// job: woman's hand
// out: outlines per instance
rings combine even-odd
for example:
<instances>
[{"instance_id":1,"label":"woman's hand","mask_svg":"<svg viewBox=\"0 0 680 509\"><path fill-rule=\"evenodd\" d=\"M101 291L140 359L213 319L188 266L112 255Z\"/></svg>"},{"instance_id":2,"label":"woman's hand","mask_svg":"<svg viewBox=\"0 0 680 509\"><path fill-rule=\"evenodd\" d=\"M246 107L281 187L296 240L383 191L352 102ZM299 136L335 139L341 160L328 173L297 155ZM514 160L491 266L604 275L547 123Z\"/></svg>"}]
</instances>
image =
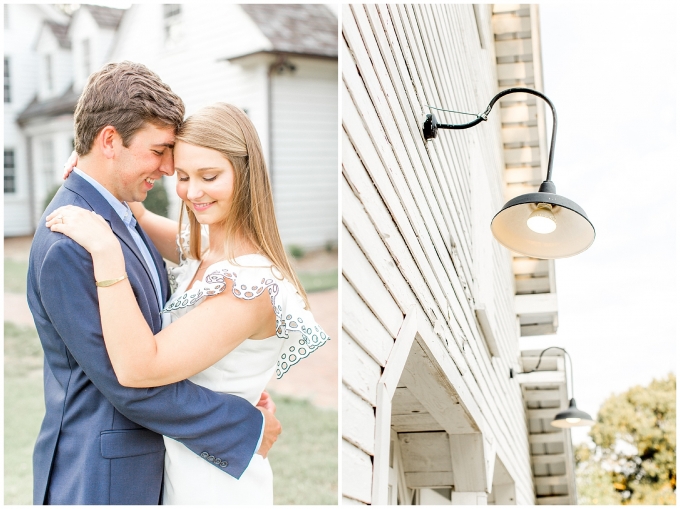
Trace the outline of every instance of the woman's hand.
<instances>
[{"instance_id":1,"label":"woman's hand","mask_svg":"<svg viewBox=\"0 0 680 509\"><path fill-rule=\"evenodd\" d=\"M65 181L73 170L73 168L77 166L78 160L78 154L74 150L69 157L64 165L64 173L63 178Z\"/></svg>"},{"instance_id":2,"label":"woman's hand","mask_svg":"<svg viewBox=\"0 0 680 509\"><path fill-rule=\"evenodd\" d=\"M79 244L92 254L103 253L120 248L119 242L106 221L93 211L89 211L79 207L68 205L57 209L47 216L46 225L51 231L63 233Z\"/></svg>"}]
</instances>

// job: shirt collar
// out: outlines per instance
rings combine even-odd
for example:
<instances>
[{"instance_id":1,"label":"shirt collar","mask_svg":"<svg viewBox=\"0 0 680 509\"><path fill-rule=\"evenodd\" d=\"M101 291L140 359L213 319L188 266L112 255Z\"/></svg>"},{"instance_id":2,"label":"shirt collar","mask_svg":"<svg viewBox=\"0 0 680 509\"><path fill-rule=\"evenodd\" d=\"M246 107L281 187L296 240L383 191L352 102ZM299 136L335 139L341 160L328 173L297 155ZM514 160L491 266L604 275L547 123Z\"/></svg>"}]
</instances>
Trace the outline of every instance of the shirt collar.
<instances>
[{"instance_id":1,"label":"shirt collar","mask_svg":"<svg viewBox=\"0 0 680 509\"><path fill-rule=\"evenodd\" d=\"M73 171L92 185L107 201L128 228L134 228L136 224L136 220L135 220L131 210L126 202L121 202L109 191L97 181L78 168L74 166Z\"/></svg>"}]
</instances>

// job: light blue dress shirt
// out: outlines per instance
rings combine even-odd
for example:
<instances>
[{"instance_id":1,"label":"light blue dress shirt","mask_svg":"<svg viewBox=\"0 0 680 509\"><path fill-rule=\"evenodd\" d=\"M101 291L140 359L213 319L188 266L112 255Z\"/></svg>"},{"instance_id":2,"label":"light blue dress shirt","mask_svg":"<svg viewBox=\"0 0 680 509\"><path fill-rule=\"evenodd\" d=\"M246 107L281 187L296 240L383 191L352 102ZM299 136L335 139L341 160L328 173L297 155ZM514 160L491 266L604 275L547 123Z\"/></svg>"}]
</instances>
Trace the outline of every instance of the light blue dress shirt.
<instances>
[{"instance_id":1,"label":"light blue dress shirt","mask_svg":"<svg viewBox=\"0 0 680 509\"><path fill-rule=\"evenodd\" d=\"M136 229L136 221L127 203L120 201L98 182L74 166L73 171L92 185L108 202L123 221L144 258L150 273L152 274L153 281L155 288L159 306L159 311L163 309L160 280L151 255L146 245ZM263 422L259 440L256 446L255 451L259 450L263 438L264 430L264 415L262 415Z\"/></svg>"},{"instance_id":2,"label":"light blue dress shirt","mask_svg":"<svg viewBox=\"0 0 680 509\"><path fill-rule=\"evenodd\" d=\"M161 291L161 286L157 269L150 253L147 247L136 228L136 221L127 203L120 201L98 182L78 168L72 170L92 185L108 202L126 226L134 241L145 261L153 280L160 312L163 308L163 301Z\"/></svg>"}]
</instances>

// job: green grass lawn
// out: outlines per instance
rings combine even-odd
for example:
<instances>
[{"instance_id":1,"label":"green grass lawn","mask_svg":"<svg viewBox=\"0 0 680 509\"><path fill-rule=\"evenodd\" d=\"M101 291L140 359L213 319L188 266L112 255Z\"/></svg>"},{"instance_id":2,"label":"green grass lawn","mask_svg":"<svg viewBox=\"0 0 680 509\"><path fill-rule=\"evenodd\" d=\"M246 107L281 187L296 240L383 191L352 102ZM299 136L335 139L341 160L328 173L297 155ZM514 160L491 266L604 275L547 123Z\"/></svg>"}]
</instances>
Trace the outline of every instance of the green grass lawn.
<instances>
[{"instance_id":1,"label":"green grass lawn","mask_svg":"<svg viewBox=\"0 0 680 509\"><path fill-rule=\"evenodd\" d=\"M304 505L317 504L337 505L338 458L337 454L338 416L337 411L318 409L308 402L273 394L277 407L277 416L281 422L284 430L269 456L274 473L274 489L275 503ZM19 327L5 321L4 366L5 372L4 395L5 399L4 416L5 473L4 489L6 505L26 505L32 503L32 451L44 413L42 374L42 350L35 329L31 327Z\"/></svg>"},{"instance_id":2,"label":"green grass lawn","mask_svg":"<svg viewBox=\"0 0 680 509\"><path fill-rule=\"evenodd\" d=\"M338 287L338 269L321 272L318 271L312 272L300 272L297 274L306 292L309 293L326 290L334 289Z\"/></svg>"},{"instance_id":3,"label":"green grass lawn","mask_svg":"<svg viewBox=\"0 0 680 509\"><path fill-rule=\"evenodd\" d=\"M16 261L12 259L6 258L4 260L4 291L6 292L24 294L26 293L26 280L28 268L28 262Z\"/></svg>"},{"instance_id":4,"label":"green grass lawn","mask_svg":"<svg viewBox=\"0 0 680 509\"><path fill-rule=\"evenodd\" d=\"M5 504L32 504L32 452L44 413L42 374L42 351L36 331L31 327L18 327L5 321L4 328L4 483Z\"/></svg>"}]
</instances>

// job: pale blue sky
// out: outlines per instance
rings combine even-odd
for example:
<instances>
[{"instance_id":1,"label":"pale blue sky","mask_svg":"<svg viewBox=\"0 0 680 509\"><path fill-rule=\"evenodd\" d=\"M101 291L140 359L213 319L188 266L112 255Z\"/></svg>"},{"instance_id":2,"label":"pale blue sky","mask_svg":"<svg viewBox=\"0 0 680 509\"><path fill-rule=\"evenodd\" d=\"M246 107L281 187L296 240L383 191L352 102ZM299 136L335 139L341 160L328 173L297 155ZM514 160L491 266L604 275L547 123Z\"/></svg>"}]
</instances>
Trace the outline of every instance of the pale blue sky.
<instances>
[{"instance_id":1,"label":"pale blue sky","mask_svg":"<svg viewBox=\"0 0 680 509\"><path fill-rule=\"evenodd\" d=\"M571 199L583 207L596 228L597 237L591 249L575 257L556 261L559 325L558 335L522 339L522 348L542 348L554 345L565 347L574 360L575 394L579 408L595 416L602 402L612 394L676 371L676 350L678 305L677 284L677 174L679 170L677 147L677 79L678 21L676 9L670 2L628 3L590 2L586 4L545 4L540 5L544 91L557 108L558 127L553 176L558 193ZM587 429L577 427L572 433L575 442L584 441Z\"/></svg>"}]
</instances>

